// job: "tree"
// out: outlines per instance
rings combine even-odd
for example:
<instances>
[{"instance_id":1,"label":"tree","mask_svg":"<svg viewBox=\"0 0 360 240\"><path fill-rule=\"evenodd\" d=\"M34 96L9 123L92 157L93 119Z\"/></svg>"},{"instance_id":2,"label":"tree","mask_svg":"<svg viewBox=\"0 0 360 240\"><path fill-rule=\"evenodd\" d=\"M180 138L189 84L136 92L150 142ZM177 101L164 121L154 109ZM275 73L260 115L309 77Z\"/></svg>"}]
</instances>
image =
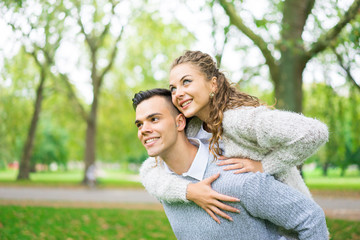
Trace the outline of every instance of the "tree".
<instances>
[{"instance_id":1,"label":"tree","mask_svg":"<svg viewBox=\"0 0 360 240\"><path fill-rule=\"evenodd\" d=\"M60 45L61 37L62 39L63 23L66 15L62 11L63 7L62 2L55 4L51 4L47 2L41 3L28 1L19 8L17 6L9 5L9 8L4 7L3 11L11 12L13 14L8 14L8 24L12 26L15 33L20 33L24 51L32 57L39 71L39 82L36 91L35 99L32 116L24 146L20 162L20 167L17 179L29 179L30 167L30 161L33 149L35 136L36 131L41 110L42 102L44 97L43 93L46 79L48 79L51 66L53 67L56 51ZM36 12L36 7L40 6L36 4L40 4L47 11ZM57 29L57 34L52 34L53 28ZM60 17L60 11L65 15Z\"/></svg>"},{"instance_id":2,"label":"tree","mask_svg":"<svg viewBox=\"0 0 360 240\"><path fill-rule=\"evenodd\" d=\"M92 87L92 101L90 105L90 110L86 112L71 83L71 76L66 73L60 73L61 78L64 82L82 117L85 121L87 125L85 141L84 160L85 165L83 179L84 184L88 183L86 172L91 165L95 164L96 154L96 136L98 108L101 89L105 78L113 66L116 55L118 51L118 44L123 35L125 24L121 24L121 19L118 11L121 4L117 1L104 2L100 1L81 2L74 0L69 8L75 7L75 21L79 27L79 33L83 38L86 46L89 61L84 60L89 67L90 75L90 80ZM117 25L121 27L114 33L112 28L116 28Z\"/></svg>"},{"instance_id":3,"label":"tree","mask_svg":"<svg viewBox=\"0 0 360 240\"><path fill-rule=\"evenodd\" d=\"M186 49L195 39L178 21L174 20L165 22L157 11L145 11L134 18L127 28L132 30L127 33L119 44L119 49L122 49L116 63L120 68L115 68L109 73L109 77L103 88L99 110L98 128L99 134L96 141L98 152L98 158L105 161L116 161L126 168L127 163L134 160L143 161L146 154L145 150L137 138L137 129L134 123L135 116L135 112L132 107L132 99L135 92L156 87L167 87L169 67L172 61ZM149 35L153 39L157 41L149 41Z\"/></svg>"},{"instance_id":4,"label":"tree","mask_svg":"<svg viewBox=\"0 0 360 240\"><path fill-rule=\"evenodd\" d=\"M339 34L345 26L359 14L360 4L360 0L354 0L348 10L339 16L339 20L332 29L323 30L317 39L313 42L306 42L303 37L304 29L310 15L315 16L312 10L315 4L315 0L296 1L296 0L275 1L271 2L278 7L276 11L277 13L281 12L282 16L281 22L276 23L277 19L255 19L255 27L246 23L240 14L242 1L237 1L217 0L228 16L231 24L241 31L244 34L258 47L262 54L269 69L270 75L275 87L275 96L277 99L277 107L286 109L298 112L302 112L302 99L303 95L302 88L302 75L307 63L319 53L323 51L329 46L333 45ZM258 33L263 29L267 29L274 21L281 30L278 38L269 43ZM274 57L279 53L280 57Z\"/></svg>"}]
</instances>

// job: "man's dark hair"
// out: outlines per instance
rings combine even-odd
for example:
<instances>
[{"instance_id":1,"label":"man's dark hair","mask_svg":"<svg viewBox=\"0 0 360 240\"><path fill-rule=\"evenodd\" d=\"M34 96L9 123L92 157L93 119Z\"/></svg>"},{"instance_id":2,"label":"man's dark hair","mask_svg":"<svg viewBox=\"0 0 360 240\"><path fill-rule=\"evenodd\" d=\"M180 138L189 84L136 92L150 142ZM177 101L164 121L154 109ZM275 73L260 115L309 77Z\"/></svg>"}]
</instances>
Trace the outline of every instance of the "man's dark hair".
<instances>
[{"instance_id":1,"label":"man's dark hair","mask_svg":"<svg viewBox=\"0 0 360 240\"><path fill-rule=\"evenodd\" d=\"M170 90L162 88L155 88L153 89L148 90L144 91L141 91L135 94L133 100L132 98L133 106L134 110L136 110L137 106L143 101L155 96L159 96L164 97L174 108L179 113L178 109L174 106L172 105L172 101L171 96L172 95Z\"/></svg>"}]
</instances>

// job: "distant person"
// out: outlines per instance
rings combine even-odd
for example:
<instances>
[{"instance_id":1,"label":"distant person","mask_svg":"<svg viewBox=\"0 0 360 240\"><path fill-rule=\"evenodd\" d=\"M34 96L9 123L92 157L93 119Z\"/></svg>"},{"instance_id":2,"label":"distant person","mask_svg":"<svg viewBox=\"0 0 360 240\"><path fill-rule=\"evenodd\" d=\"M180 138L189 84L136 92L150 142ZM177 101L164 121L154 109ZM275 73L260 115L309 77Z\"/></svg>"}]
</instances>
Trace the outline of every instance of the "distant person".
<instances>
[{"instance_id":1,"label":"distant person","mask_svg":"<svg viewBox=\"0 0 360 240\"><path fill-rule=\"evenodd\" d=\"M169 81L169 86L173 103L177 108L188 120L186 131L187 137L194 137L209 142L211 153L221 159L217 163L222 166L227 165L223 170L232 170L237 169L236 173L263 171L272 175L278 180L311 197L310 193L298 171L296 166L300 165L322 145L328 140L328 133L327 126L319 121L293 112L274 110L261 104L257 98L238 91L218 68L215 62L208 54L197 51L186 51L185 54L175 59L171 67ZM193 201L205 210L214 220L219 221L215 214L229 218L222 210L232 211L233 210L222 201L232 201L232 198L217 193L211 189L211 182L215 180L217 176L210 177L210 183L206 180L194 184L190 181L167 173L164 169L158 166L154 167L156 162L154 158L150 158L143 163L140 172L141 180L147 191L159 199L169 202L184 202Z\"/></svg>"},{"instance_id":2,"label":"distant person","mask_svg":"<svg viewBox=\"0 0 360 240\"><path fill-rule=\"evenodd\" d=\"M90 165L86 173L86 176L88 181L88 185L90 188L94 188L96 187L97 177L97 170L95 164L91 164L93 165Z\"/></svg>"},{"instance_id":3,"label":"distant person","mask_svg":"<svg viewBox=\"0 0 360 240\"><path fill-rule=\"evenodd\" d=\"M138 138L146 149L149 156L155 157L157 161L153 167L161 168L180 179L196 183L221 171L221 177L211 185L219 193L233 196L242 200L231 204L241 212L237 213L230 213L231 220L219 224L209 218L205 212L193 202L187 203L169 203L165 201L161 201L173 230L178 239L192 240L211 239L241 239L250 240L291 239L281 233L278 228L282 227L286 229L295 231L298 239L319 240L328 239L328 235L324 213L320 207L311 199L298 191L276 180L268 174L259 172L255 173L250 172L239 174L233 174L229 171L224 171L214 163L214 156L210 154L207 143L195 138L189 140L185 134L186 118L171 104L171 91L164 89L154 89L134 94L133 105L136 112L136 118L135 123L138 129Z\"/></svg>"}]
</instances>

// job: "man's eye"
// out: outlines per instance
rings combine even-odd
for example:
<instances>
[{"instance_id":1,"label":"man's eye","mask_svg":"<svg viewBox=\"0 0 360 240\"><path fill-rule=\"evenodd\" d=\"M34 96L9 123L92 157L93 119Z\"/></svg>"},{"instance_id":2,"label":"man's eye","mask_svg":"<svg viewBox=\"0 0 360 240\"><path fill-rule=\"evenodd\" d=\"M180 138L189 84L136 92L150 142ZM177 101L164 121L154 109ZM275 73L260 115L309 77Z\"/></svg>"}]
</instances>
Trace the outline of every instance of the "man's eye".
<instances>
[{"instance_id":1,"label":"man's eye","mask_svg":"<svg viewBox=\"0 0 360 240\"><path fill-rule=\"evenodd\" d=\"M142 123L137 123L136 126L138 128L140 128L142 125Z\"/></svg>"},{"instance_id":2,"label":"man's eye","mask_svg":"<svg viewBox=\"0 0 360 240\"><path fill-rule=\"evenodd\" d=\"M153 123L154 121L158 121L160 119L157 117L153 117L152 119Z\"/></svg>"}]
</instances>

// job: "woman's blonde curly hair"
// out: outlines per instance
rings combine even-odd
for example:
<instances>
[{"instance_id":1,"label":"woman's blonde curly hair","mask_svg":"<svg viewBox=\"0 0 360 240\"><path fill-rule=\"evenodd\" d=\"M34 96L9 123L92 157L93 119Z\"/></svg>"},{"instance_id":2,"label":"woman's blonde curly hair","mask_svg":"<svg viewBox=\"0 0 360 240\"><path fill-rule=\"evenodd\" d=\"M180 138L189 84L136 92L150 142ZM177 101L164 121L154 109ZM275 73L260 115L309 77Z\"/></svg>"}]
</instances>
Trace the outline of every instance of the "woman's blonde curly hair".
<instances>
[{"instance_id":1,"label":"woman's blonde curly hair","mask_svg":"<svg viewBox=\"0 0 360 240\"><path fill-rule=\"evenodd\" d=\"M171 66L171 69L178 65L185 63L189 63L197 66L201 73L203 73L209 81L214 77L216 77L217 89L213 97L209 97L210 111L209 117L206 123L208 129L211 131L212 135L209 142L209 151L216 157L222 154L219 146L219 141L223 132L222 122L223 120L223 114L225 110L232 109L244 106L251 106L256 107L262 105L259 99L253 96L241 92L232 84L231 84L222 72L217 67L211 56L200 51L190 51L188 50L181 56L174 60Z\"/></svg>"}]
</instances>

